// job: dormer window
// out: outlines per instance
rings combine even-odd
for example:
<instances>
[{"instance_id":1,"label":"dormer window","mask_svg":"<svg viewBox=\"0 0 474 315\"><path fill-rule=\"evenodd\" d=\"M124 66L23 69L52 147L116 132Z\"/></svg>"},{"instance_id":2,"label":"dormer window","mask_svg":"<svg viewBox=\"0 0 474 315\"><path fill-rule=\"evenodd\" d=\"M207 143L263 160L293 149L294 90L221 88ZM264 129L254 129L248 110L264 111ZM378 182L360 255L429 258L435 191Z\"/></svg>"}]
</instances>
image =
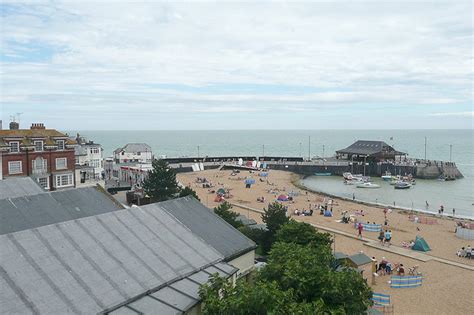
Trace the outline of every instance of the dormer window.
<instances>
[{"instance_id":1,"label":"dormer window","mask_svg":"<svg viewBox=\"0 0 474 315\"><path fill-rule=\"evenodd\" d=\"M35 152L39 152L43 151L43 141L34 141L35 148Z\"/></svg>"},{"instance_id":2,"label":"dormer window","mask_svg":"<svg viewBox=\"0 0 474 315\"><path fill-rule=\"evenodd\" d=\"M65 144L64 140L58 140L57 143L57 149L60 150L64 150L65 148Z\"/></svg>"},{"instance_id":3,"label":"dormer window","mask_svg":"<svg viewBox=\"0 0 474 315\"><path fill-rule=\"evenodd\" d=\"M12 142L8 143L10 144L10 152L13 153L18 153L20 151L19 148L19 142Z\"/></svg>"}]
</instances>

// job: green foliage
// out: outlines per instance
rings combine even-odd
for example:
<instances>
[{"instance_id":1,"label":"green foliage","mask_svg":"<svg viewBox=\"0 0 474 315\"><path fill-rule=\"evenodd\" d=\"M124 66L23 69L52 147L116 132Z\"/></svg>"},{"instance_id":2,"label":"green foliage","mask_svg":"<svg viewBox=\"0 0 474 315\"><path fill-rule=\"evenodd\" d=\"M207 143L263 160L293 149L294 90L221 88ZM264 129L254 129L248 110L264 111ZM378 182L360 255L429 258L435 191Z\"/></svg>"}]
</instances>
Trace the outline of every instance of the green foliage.
<instances>
[{"instance_id":1,"label":"green foliage","mask_svg":"<svg viewBox=\"0 0 474 315\"><path fill-rule=\"evenodd\" d=\"M187 186L184 188L180 189L179 196L179 197L192 196L199 201L200 201L200 199L195 191L191 188Z\"/></svg>"},{"instance_id":2,"label":"green foliage","mask_svg":"<svg viewBox=\"0 0 474 315\"><path fill-rule=\"evenodd\" d=\"M163 160L153 160L152 165L153 169L149 172L147 177L143 184L143 187L146 193L150 197L153 202L156 202L168 200L174 198L179 191L178 184L176 180L176 174L174 170L168 166L168 164Z\"/></svg>"},{"instance_id":3,"label":"green foliage","mask_svg":"<svg viewBox=\"0 0 474 315\"><path fill-rule=\"evenodd\" d=\"M239 214L232 211L231 212L232 206L232 205L226 201L222 202L219 206L214 208L214 213L221 217L223 219L234 227L238 228L244 225L240 222L235 219L239 216Z\"/></svg>"},{"instance_id":4,"label":"green foliage","mask_svg":"<svg viewBox=\"0 0 474 315\"><path fill-rule=\"evenodd\" d=\"M257 282L253 284L246 282L238 282L234 287L230 281L220 277L217 274L212 276L209 284L205 285L200 288L200 296L203 301L203 307L202 312L204 315L227 314L273 314L277 315L296 314L310 314L321 313L317 311L322 309L322 303L295 303L292 290L282 291L276 283L268 282Z\"/></svg>"},{"instance_id":5,"label":"green foliage","mask_svg":"<svg viewBox=\"0 0 474 315\"><path fill-rule=\"evenodd\" d=\"M299 245L292 243L284 243L276 242L270 252L267 266L260 271L259 281L270 282L276 282L282 290L294 290L295 302L315 301L322 300L328 312L341 312L349 314L362 314L371 305L370 298L372 293L362 276L352 269L337 271L331 268L333 261L330 246L320 246L316 247Z\"/></svg>"},{"instance_id":6,"label":"green foliage","mask_svg":"<svg viewBox=\"0 0 474 315\"><path fill-rule=\"evenodd\" d=\"M326 233L321 233L317 231L314 227L307 223L303 222L299 222L291 219L288 223L283 225L276 233L275 237L275 241L278 242L291 243L301 245L307 245L313 247L322 247L326 248L332 244L332 240L330 234Z\"/></svg>"},{"instance_id":7,"label":"green foliage","mask_svg":"<svg viewBox=\"0 0 474 315\"><path fill-rule=\"evenodd\" d=\"M281 226L289 221L288 217L286 215L286 211L285 207L281 204L277 202L272 202L274 203L269 204L268 208L264 209L264 213L262 215L262 221L266 224L267 228L273 236Z\"/></svg>"},{"instance_id":8,"label":"green foliage","mask_svg":"<svg viewBox=\"0 0 474 315\"><path fill-rule=\"evenodd\" d=\"M265 235L265 231L260 229L251 228L247 226L242 226L238 228L240 232L259 245L261 245L261 244L264 239Z\"/></svg>"}]
</instances>

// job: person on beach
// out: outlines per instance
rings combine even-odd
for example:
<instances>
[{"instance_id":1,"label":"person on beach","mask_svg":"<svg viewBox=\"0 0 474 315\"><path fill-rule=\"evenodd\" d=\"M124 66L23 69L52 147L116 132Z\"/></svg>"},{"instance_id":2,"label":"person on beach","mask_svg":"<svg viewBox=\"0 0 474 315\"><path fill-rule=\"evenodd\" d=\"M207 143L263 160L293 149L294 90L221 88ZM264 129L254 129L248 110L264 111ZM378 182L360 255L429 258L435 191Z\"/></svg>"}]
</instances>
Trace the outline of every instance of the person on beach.
<instances>
[{"instance_id":1,"label":"person on beach","mask_svg":"<svg viewBox=\"0 0 474 315\"><path fill-rule=\"evenodd\" d=\"M384 246L384 232L382 228L379 234L378 239L379 239L382 246Z\"/></svg>"},{"instance_id":2,"label":"person on beach","mask_svg":"<svg viewBox=\"0 0 474 315\"><path fill-rule=\"evenodd\" d=\"M362 238L362 233L363 227L362 223L359 223L358 226L358 236L361 240Z\"/></svg>"},{"instance_id":3,"label":"person on beach","mask_svg":"<svg viewBox=\"0 0 474 315\"><path fill-rule=\"evenodd\" d=\"M455 208L452 209L453 217L455 216Z\"/></svg>"},{"instance_id":4,"label":"person on beach","mask_svg":"<svg viewBox=\"0 0 474 315\"><path fill-rule=\"evenodd\" d=\"M429 205L427 201L425 201L426 208L429 208Z\"/></svg>"},{"instance_id":5,"label":"person on beach","mask_svg":"<svg viewBox=\"0 0 474 315\"><path fill-rule=\"evenodd\" d=\"M391 243L392 234L391 230L388 230L385 232L385 236L384 243L387 243L389 247Z\"/></svg>"},{"instance_id":6,"label":"person on beach","mask_svg":"<svg viewBox=\"0 0 474 315\"><path fill-rule=\"evenodd\" d=\"M352 200L355 201L355 194L353 192Z\"/></svg>"}]
</instances>

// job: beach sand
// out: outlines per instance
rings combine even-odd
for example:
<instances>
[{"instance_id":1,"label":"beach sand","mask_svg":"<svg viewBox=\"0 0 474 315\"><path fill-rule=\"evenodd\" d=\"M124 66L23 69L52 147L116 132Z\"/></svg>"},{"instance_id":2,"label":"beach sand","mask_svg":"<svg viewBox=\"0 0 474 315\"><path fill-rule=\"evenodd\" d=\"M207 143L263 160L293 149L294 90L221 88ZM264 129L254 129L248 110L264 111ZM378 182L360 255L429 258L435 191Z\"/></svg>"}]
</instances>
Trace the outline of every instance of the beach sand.
<instances>
[{"instance_id":1,"label":"beach sand","mask_svg":"<svg viewBox=\"0 0 474 315\"><path fill-rule=\"evenodd\" d=\"M459 314L470 313L474 296L472 288L473 271L432 260L424 262L364 245L362 241L336 234L336 251L352 254L362 251L369 256L374 256L380 261L383 256L391 262L396 263L401 262L407 268L417 264L424 277L424 281L422 287L407 289L391 289L388 284L389 276L381 276L377 278L377 284L372 287L375 292L391 295L396 314L426 314L435 312L439 314ZM308 192L297 187L293 183L298 182L298 176L289 172L270 170L268 181L260 182L258 174L242 171L236 176L230 176L231 170L208 170L200 172L178 174L177 178L182 184L191 186L198 194L202 203L212 208L218 205L214 200L215 194L209 192L209 188L202 188L202 184L196 182L196 177L206 177L214 186L211 191L222 187L229 189L233 197L228 200L229 202L261 210L276 199L279 194L286 194L292 191L298 193L293 203L285 202L291 214L296 209L303 210L321 204L330 199L321 194ZM404 241L408 242L418 235L424 237L432 250L426 254L467 265L474 266L474 261L457 257L454 253L463 246L472 245L469 241L459 239L454 235L455 221L447 218L436 218L437 225L418 224L408 220L408 214L393 210L388 216L388 227L393 231L392 244L398 246ZM348 211L352 214L362 209L365 215L356 217L366 222L384 224L384 209L333 198L333 217L323 217L316 209L312 217L292 216L292 218L345 232L355 236L357 232L352 224L344 224L335 222L341 218L342 211ZM233 210L261 222L260 213L234 206ZM246 176L252 176L257 182L249 189L245 187L244 180ZM379 233L363 232L364 238L376 240ZM258 202L257 197L265 197L265 203Z\"/></svg>"}]
</instances>

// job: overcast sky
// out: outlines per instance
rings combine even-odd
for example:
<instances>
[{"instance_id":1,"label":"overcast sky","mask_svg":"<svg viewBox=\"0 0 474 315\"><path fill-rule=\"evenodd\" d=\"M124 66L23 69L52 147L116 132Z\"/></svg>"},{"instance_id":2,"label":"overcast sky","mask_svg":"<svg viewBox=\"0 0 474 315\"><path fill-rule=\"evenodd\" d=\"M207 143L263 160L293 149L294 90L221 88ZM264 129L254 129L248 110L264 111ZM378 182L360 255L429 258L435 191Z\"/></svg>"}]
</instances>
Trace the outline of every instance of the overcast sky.
<instances>
[{"instance_id":1,"label":"overcast sky","mask_svg":"<svg viewBox=\"0 0 474 315\"><path fill-rule=\"evenodd\" d=\"M23 2L1 0L1 115L5 125L15 113L20 113L23 127L32 122L44 122L49 127L60 129L282 129L473 128L473 1L344 1L226 2L88 1Z\"/></svg>"}]
</instances>

